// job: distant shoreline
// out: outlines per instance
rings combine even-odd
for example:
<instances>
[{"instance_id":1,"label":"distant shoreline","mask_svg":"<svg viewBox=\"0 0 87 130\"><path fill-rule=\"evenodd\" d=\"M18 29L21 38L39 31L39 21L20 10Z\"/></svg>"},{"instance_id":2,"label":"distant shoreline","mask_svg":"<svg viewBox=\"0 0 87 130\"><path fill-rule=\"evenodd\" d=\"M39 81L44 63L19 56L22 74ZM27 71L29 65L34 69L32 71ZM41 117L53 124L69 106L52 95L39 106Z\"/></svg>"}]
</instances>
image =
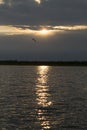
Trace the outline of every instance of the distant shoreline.
<instances>
[{"instance_id":1,"label":"distant shoreline","mask_svg":"<svg viewBox=\"0 0 87 130\"><path fill-rule=\"evenodd\" d=\"M41 65L56 66L87 66L87 61L0 61L0 65L34 65L32 66Z\"/></svg>"}]
</instances>

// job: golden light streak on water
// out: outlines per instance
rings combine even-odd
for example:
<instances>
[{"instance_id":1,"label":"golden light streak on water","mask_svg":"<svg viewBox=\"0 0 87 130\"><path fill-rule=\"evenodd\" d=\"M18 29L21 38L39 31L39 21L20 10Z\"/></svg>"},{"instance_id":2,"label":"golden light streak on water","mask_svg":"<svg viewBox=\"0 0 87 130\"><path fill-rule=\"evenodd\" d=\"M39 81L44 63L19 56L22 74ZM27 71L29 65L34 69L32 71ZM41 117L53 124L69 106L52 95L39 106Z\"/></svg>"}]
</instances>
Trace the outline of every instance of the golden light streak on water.
<instances>
[{"instance_id":1,"label":"golden light streak on water","mask_svg":"<svg viewBox=\"0 0 87 130\"><path fill-rule=\"evenodd\" d=\"M52 105L52 101L50 99L51 96L49 92L49 86L47 84L48 79L48 75L49 67L47 66L39 66L37 69L37 73L38 77L37 78L36 93L37 98L36 99L38 106L40 106L42 108L46 108L51 106ZM38 117L37 117L40 122L41 122L42 130L45 129L50 129L51 127L50 122L46 115L46 110L41 109L37 109L37 111Z\"/></svg>"},{"instance_id":2,"label":"golden light streak on water","mask_svg":"<svg viewBox=\"0 0 87 130\"><path fill-rule=\"evenodd\" d=\"M38 68L38 72L37 85L36 91L37 97L38 105L40 105L44 107L51 105L52 102L47 99L51 96L50 95L49 92L48 94L49 90L49 86L47 84L48 75L49 67L47 66L39 66Z\"/></svg>"}]
</instances>

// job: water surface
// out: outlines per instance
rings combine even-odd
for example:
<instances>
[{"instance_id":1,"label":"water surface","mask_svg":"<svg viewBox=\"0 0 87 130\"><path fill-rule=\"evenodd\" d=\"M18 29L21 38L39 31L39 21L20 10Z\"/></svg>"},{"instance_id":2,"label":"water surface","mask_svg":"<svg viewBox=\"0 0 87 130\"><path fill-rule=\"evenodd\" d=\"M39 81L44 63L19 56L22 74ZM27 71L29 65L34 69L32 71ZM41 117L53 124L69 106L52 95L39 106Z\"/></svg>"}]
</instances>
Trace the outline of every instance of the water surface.
<instances>
[{"instance_id":1,"label":"water surface","mask_svg":"<svg viewBox=\"0 0 87 130\"><path fill-rule=\"evenodd\" d=\"M81 129L87 130L87 67L66 67L36 66L0 66L0 130L78 130L83 130Z\"/></svg>"}]
</instances>

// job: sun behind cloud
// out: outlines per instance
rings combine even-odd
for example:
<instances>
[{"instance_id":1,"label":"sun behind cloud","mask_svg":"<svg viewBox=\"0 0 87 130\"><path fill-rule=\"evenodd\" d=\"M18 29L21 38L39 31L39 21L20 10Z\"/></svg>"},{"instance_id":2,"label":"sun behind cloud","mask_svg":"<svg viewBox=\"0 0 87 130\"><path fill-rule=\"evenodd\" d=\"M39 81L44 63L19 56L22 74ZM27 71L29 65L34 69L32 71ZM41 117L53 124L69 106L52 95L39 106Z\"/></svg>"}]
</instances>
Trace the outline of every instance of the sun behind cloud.
<instances>
[{"instance_id":1,"label":"sun behind cloud","mask_svg":"<svg viewBox=\"0 0 87 130\"><path fill-rule=\"evenodd\" d=\"M55 34L55 30L50 29L46 28L43 28L37 31L37 35L39 35L43 37L43 36L46 37L50 36Z\"/></svg>"},{"instance_id":2,"label":"sun behind cloud","mask_svg":"<svg viewBox=\"0 0 87 130\"><path fill-rule=\"evenodd\" d=\"M41 33L39 34L45 35L49 34L49 30L45 29L43 29L39 31Z\"/></svg>"},{"instance_id":3,"label":"sun behind cloud","mask_svg":"<svg viewBox=\"0 0 87 130\"><path fill-rule=\"evenodd\" d=\"M41 0L35 0L35 3L36 1L39 5L41 2Z\"/></svg>"},{"instance_id":4,"label":"sun behind cloud","mask_svg":"<svg viewBox=\"0 0 87 130\"><path fill-rule=\"evenodd\" d=\"M23 35L21 34L26 35L32 35L44 37L48 37L56 34L60 34L62 32L76 31L81 30L79 31L86 30L87 30L87 25L81 25L67 26L43 26L37 27L37 30L36 28L35 30L36 26L32 26L22 25L18 26L18 25L13 26L11 25L0 25L0 36L3 35Z\"/></svg>"}]
</instances>

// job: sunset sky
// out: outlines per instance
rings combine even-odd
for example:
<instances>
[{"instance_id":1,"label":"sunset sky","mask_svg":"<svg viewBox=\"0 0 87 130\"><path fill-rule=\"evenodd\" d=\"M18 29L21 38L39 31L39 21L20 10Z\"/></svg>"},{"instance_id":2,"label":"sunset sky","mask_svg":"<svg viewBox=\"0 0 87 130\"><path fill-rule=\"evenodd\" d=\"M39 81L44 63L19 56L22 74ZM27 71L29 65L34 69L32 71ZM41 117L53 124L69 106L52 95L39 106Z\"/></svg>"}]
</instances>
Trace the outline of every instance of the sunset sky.
<instances>
[{"instance_id":1,"label":"sunset sky","mask_svg":"<svg viewBox=\"0 0 87 130\"><path fill-rule=\"evenodd\" d=\"M72 60L76 61L83 60L87 60L87 0L0 0L0 60L24 60L33 61L31 60L37 61L42 60L42 61L46 60L57 61Z\"/></svg>"}]
</instances>

